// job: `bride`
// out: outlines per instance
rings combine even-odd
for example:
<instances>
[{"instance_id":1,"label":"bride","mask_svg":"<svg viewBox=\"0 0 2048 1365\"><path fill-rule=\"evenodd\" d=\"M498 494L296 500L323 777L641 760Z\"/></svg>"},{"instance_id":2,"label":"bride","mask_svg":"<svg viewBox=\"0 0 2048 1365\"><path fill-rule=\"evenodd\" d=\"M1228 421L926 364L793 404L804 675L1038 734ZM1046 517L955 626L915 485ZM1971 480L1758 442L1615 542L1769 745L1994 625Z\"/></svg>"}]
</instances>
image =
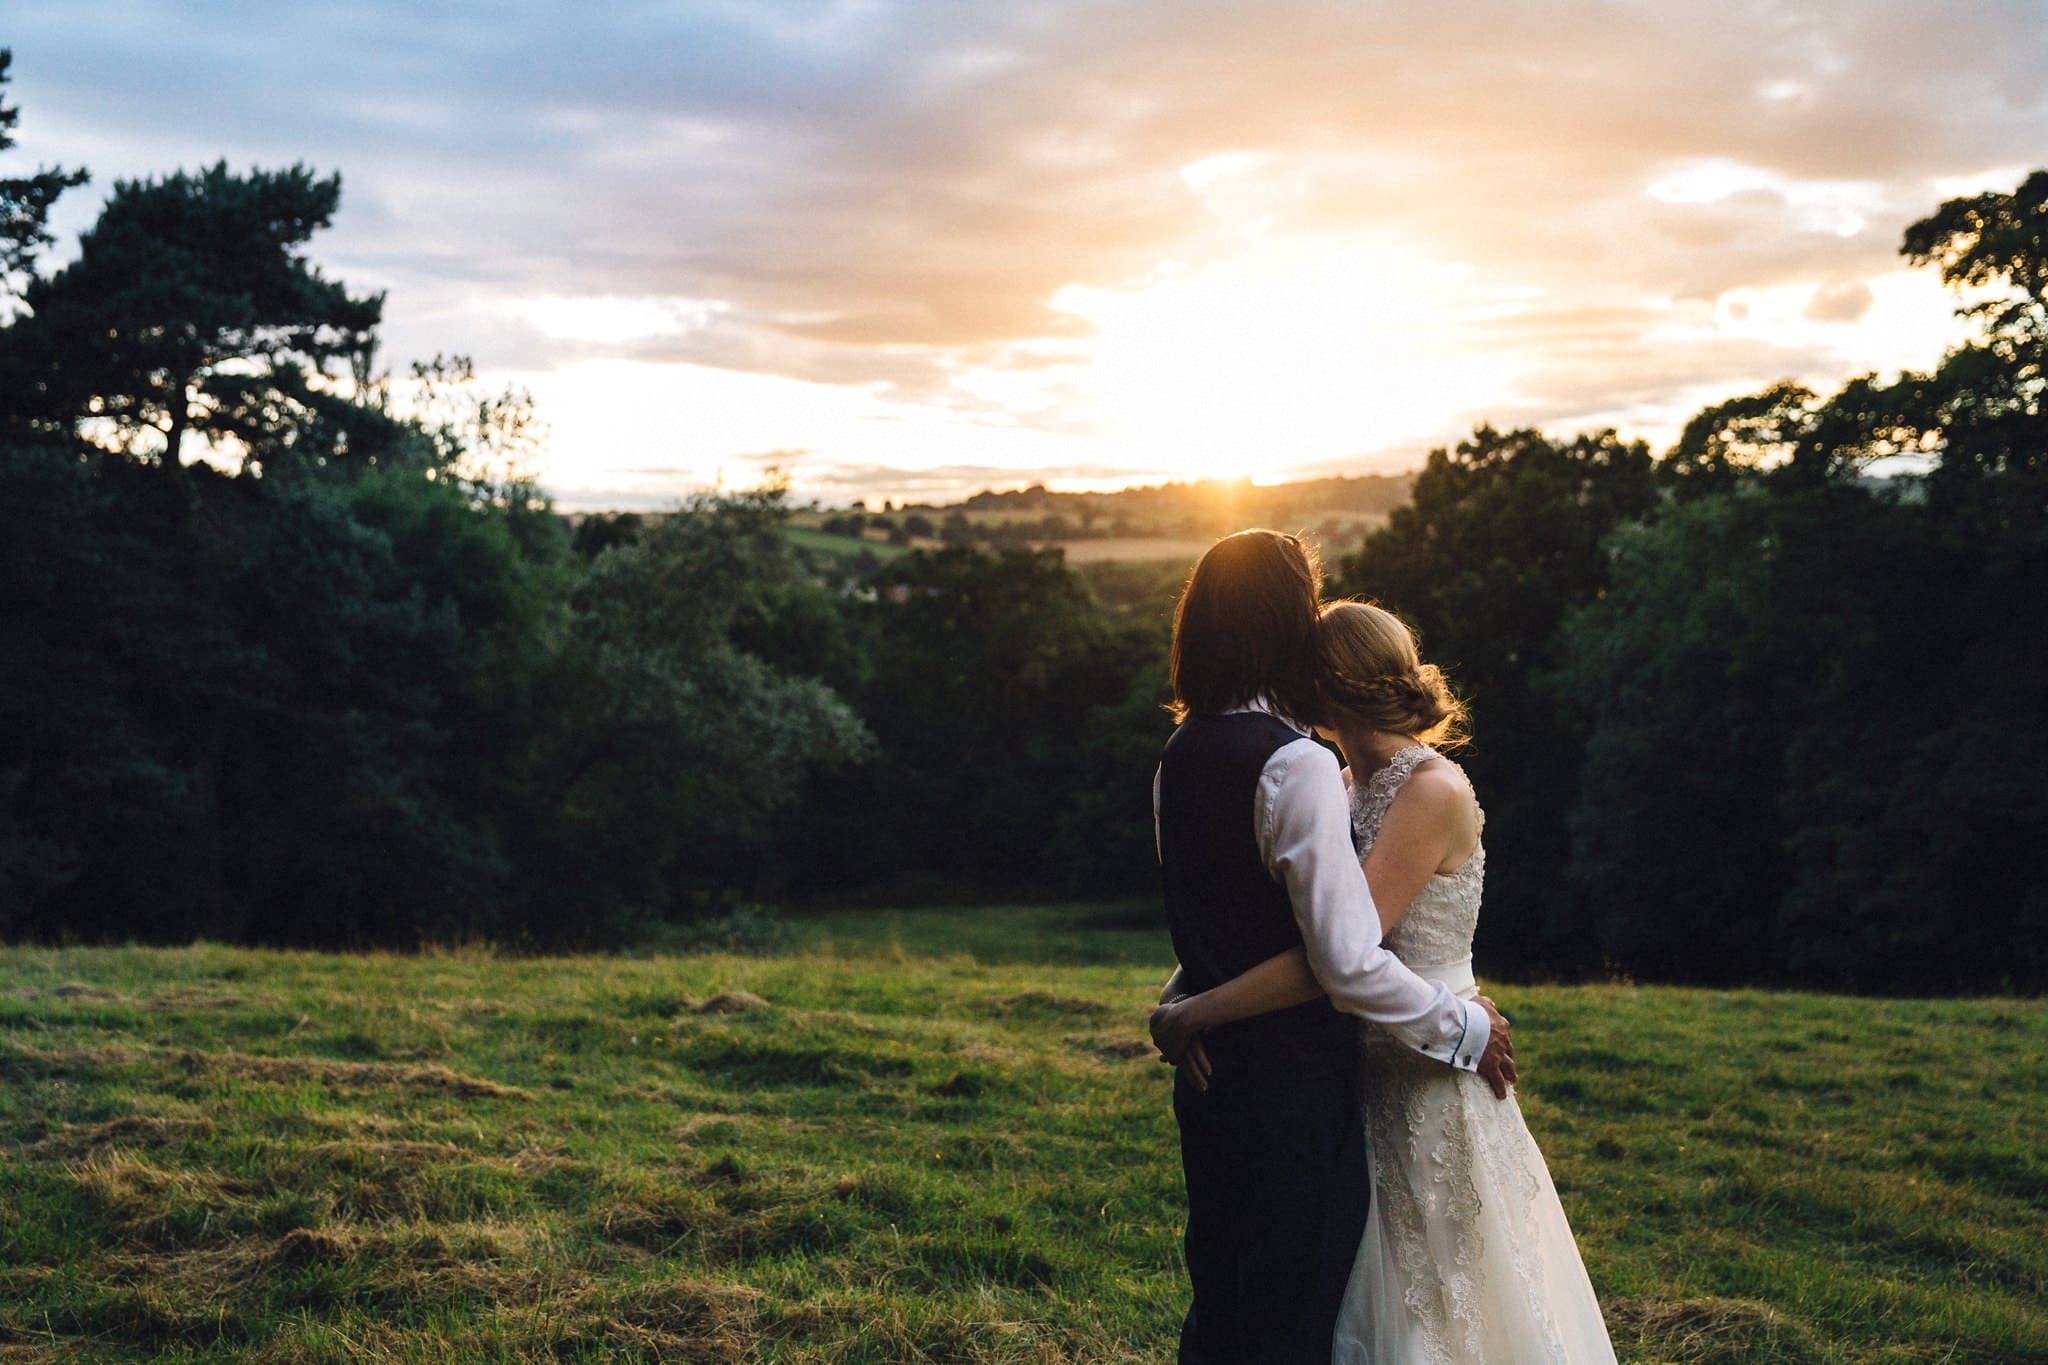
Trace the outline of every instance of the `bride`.
<instances>
[{"instance_id":1,"label":"bride","mask_svg":"<svg viewBox=\"0 0 2048 1365\"><path fill-rule=\"evenodd\" d=\"M1601 1314L1547 1168L1513 1097L1498 1102L1479 1077L1434 1064L1367 1025L1361 1043L1363 1110L1373 1174L1372 1204L1333 1340L1333 1361L1343 1365L1474 1365L1516 1362L1575 1365L1616 1360ZM1484 875L1483 814L1462 769L1425 742L1455 740L1463 712L1437 669L1420 661L1412 632L1396 617L1375 605L1339 601L1323 608L1320 641L1329 723L1318 732L1338 745L1346 759L1354 838L1390 948L1416 973L1470 999L1476 992L1471 955ZM1216 1026L1301 1003L1322 994L1297 947L1209 991L1161 1006L1151 1026L1161 1053L1188 1066L1198 1085L1207 1065L1199 1035Z\"/></svg>"}]
</instances>

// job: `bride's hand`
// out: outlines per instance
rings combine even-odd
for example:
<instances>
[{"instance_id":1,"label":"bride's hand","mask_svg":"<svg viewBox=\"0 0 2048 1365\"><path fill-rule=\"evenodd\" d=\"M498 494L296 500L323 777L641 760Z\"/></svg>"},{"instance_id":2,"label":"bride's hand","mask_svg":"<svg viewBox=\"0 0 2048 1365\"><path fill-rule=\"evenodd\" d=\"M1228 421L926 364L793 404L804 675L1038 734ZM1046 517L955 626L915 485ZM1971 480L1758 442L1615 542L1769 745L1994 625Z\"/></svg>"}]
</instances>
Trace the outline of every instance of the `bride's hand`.
<instances>
[{"instance_id":1,"label":"bride's hand","mask_svg":"<svg viewBox=\"0 0 2048 1365\"><path fill-rule=\"evenodd\" d=\"M1177 1069L1197 1091L1206 1091L1209 1087L1209 1079L1212 1069L1200 1036L1196 1035L1190 1042Z\"/></svg>"},{"instance_id":2,"label":"bride's hand","mask_svg":"<svg viewBox=\"0 0 2048 1365\"><path fill-rule=\"evenodd\" d=\"M1178 996L1156 1008L1151 1016L1149 1026L1153 1043L1160 1052L1161 1060L1183 1068L1198 1089L1206 1089L1211 1068L1200 1038L1202 1027L1190 997Z\"/></svg>"},{"instance_id":3,"label":"bride's hand","mask_svg":"<svg viewBox=\"0 0 2048 1365\"><path fill-rule=\"evenodd\" d=\"M1190 996L1176 995L1156 1008L1149 1018L1149 1030L1152 1042L1165 1062L1178 1065L1198 1031L1191 1026L1189 1004Z\"/></svg>"}]
</instances>

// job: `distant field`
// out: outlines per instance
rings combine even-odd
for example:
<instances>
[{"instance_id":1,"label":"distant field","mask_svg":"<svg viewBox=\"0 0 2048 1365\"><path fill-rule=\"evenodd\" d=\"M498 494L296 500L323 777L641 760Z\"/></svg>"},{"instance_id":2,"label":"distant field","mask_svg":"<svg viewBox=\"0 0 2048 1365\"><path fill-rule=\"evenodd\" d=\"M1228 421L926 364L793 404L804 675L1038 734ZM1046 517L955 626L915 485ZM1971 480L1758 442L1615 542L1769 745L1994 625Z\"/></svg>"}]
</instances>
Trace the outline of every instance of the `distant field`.
<instances>
[{"instance_id":1,"label":"distant field","mask_svg":"<svg viewBox=\"0 0 2048 1365\"><path fill-rule=\"evenodd\" d=\"M0 948L0 1354L52 1359L898 1361L1154 1361L1168 1359L1185 1292L1178 1259L1179 1181L1164 1071L1138 1039L1167 956L1150 907L1082 906L820 913L799 920L800 946L782 958L351 956L230 950ZM1870 1001L1802 995L1600 986L1501 989L1526 1073L1521 1099L1554 1169L1627 1360L1705 1362L2048 1361L2048 1006L2039 1001Z\"/></svg>"},{"instance_id":2,"label":"distant field","mask_svg":"<svg viewBox=\"0 0 2048 1365\"><path fill-rule=\"evenodd\" d=\"M1209 548L1215 538L1150 538L1130 537L1073 540L1055 543L1069 563L1080 564L1110 561L1136 562L1173 560L1191 564Z\"/></svg>"},{"instance_id":3,"label":"distant field","mask_svg":"<svg viewBox=\"0 0 2048 1365\"><path fill-rule=\"evenodd\" d=\"M1190 565L1214 542L1214 537L1154 537L1135 536L1091 538L1035 542L1035 548L1060 550L1069 564L1178 562ZM865 549L884 560L906 553L910 548L937 549L944 543L933 539L918 539L908 546L896 545L872 536L856 539L794 524L783 532L794 545L837 557L853 557Z\"/></svg>"},{"instance_id":4,"label":"distant field","mask_svg":"<svg viewBox=\"0 0 2048 1365\"><path fill-rule=\"evenodd\" d=\"M854 557L864 550L871 552L877 559L886 560L908 553L908 547L893 545L884 540L868 538L856 539L850 537L826 533L812 528L792 525L784 528L784 534L791 543L801 548L838 557Z\"/></svg>"}]
</instances>

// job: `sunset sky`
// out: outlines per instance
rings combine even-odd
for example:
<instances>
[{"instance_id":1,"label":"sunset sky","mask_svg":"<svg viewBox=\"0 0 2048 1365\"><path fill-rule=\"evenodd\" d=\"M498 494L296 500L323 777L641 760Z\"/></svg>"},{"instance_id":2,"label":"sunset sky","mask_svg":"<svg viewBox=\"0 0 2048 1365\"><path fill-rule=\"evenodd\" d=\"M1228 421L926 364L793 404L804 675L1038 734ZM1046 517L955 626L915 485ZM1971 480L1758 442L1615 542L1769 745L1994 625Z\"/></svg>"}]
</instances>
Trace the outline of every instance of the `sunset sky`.
<instances>
[{"instance_id":1,"label":"sunset sky","mask_svg":"<svg viewBox=\"0 0 2048 1365\"><path fill-rule=\"evenodd\" d=\"M730 0L725 3L71 3L10 6L0 45L12 46L21 143L5 164L85 163L95 177L58 215L66 237L88 222L113 180L215 161L341 170L344 207L314 254L356 289L387 288L387 357L468 351L491 383L530 387L552 432L541 479L569 507L659 505L697 487L748 484L780 465L803 496L935 499L1036 480L1077 489L1213 475L1275 477L1406 468L1480 419L1560 430L1612 425L1662 444L1697 406L1789 376L1823 386L1855 372L1929 363L1955 334L1948 295L1895 254L1901 228L1948 195L2013 184L2048 155L2048 10L2037 0L1892 3L1304 3Z\"/></svg>"}]
</instances>

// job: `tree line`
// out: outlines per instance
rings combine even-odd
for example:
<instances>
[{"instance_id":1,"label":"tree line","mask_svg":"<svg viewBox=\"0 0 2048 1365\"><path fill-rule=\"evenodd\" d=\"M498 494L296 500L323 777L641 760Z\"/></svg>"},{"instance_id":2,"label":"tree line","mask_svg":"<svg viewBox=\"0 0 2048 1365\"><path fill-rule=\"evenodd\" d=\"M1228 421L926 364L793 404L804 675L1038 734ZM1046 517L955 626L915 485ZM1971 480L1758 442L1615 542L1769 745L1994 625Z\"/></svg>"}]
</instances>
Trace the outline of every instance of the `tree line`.
<instances>
[{"instance_id":1,"label":"tree line","mask_svg":"<svg viewBox=\"0 0 2048 1365\"><path fill-rule=\"evenodd\" d=\"M338 176L218 167L117 184L68 265L43 269L48 207L84 175L64 168L0 180L0 256L9 300L0 330L0 937L398 946L475 937L530 947L606 945L750 904L814 897L975 901L1030 895L1142 899L1154 891L1148 780L1161 745L1170 587L1116 566L1069 567L1057 551L950 545L875 562L857 581L791 543L780 490L694 498L667 516L563 519L519 470L541 437L522 395L481 393L460 357L380 369L381 300L326 277L308 247L340 208ZM1968 292L1976 334L1928 373L1856 380L1825 397L1788 383L1702 411L1663 457L1613 435L1483 430L1429 457L1408 501L1333 570L1333 586L1406 613L1473 705L1476 738L1464 757L1489 813L1490 885L1480 953L1488 971L1911 989L2038 988L2048 976L2048 880L2041 850L2048 730L2037 673L2048 613L2042 396L2048 337L2048 172L2011 191L1949 201L1906 233L1904 253ZM0 151L16 112L0 103Z\"/></svg>"},{"instance_id":2,"label":"tree line","mask_svg":"<svg viewBox=\"0 0 2048 1365\"><path fill-rule=\"evenodd\" d=\"M1476 736L1467 765L1490 812L1488 911L1480 927L1481 961L1524 971L1616 971L1659 980L1798 982L1881 990L2040 988L2048 978L2048 696L2048 266L2048 172L2033 172L2015 190L1950 200L1905 231L1901 253L1964 292L1974 335L1928 371L1855 378L1827 397L1787 382L1700 411L1662 460L1608 433L1565 441L1491 429L1431 456L1407 505L1342 568L1341 588L1379 597L1408 614L1472 698Z\"/></svg>"}]
</instances>

